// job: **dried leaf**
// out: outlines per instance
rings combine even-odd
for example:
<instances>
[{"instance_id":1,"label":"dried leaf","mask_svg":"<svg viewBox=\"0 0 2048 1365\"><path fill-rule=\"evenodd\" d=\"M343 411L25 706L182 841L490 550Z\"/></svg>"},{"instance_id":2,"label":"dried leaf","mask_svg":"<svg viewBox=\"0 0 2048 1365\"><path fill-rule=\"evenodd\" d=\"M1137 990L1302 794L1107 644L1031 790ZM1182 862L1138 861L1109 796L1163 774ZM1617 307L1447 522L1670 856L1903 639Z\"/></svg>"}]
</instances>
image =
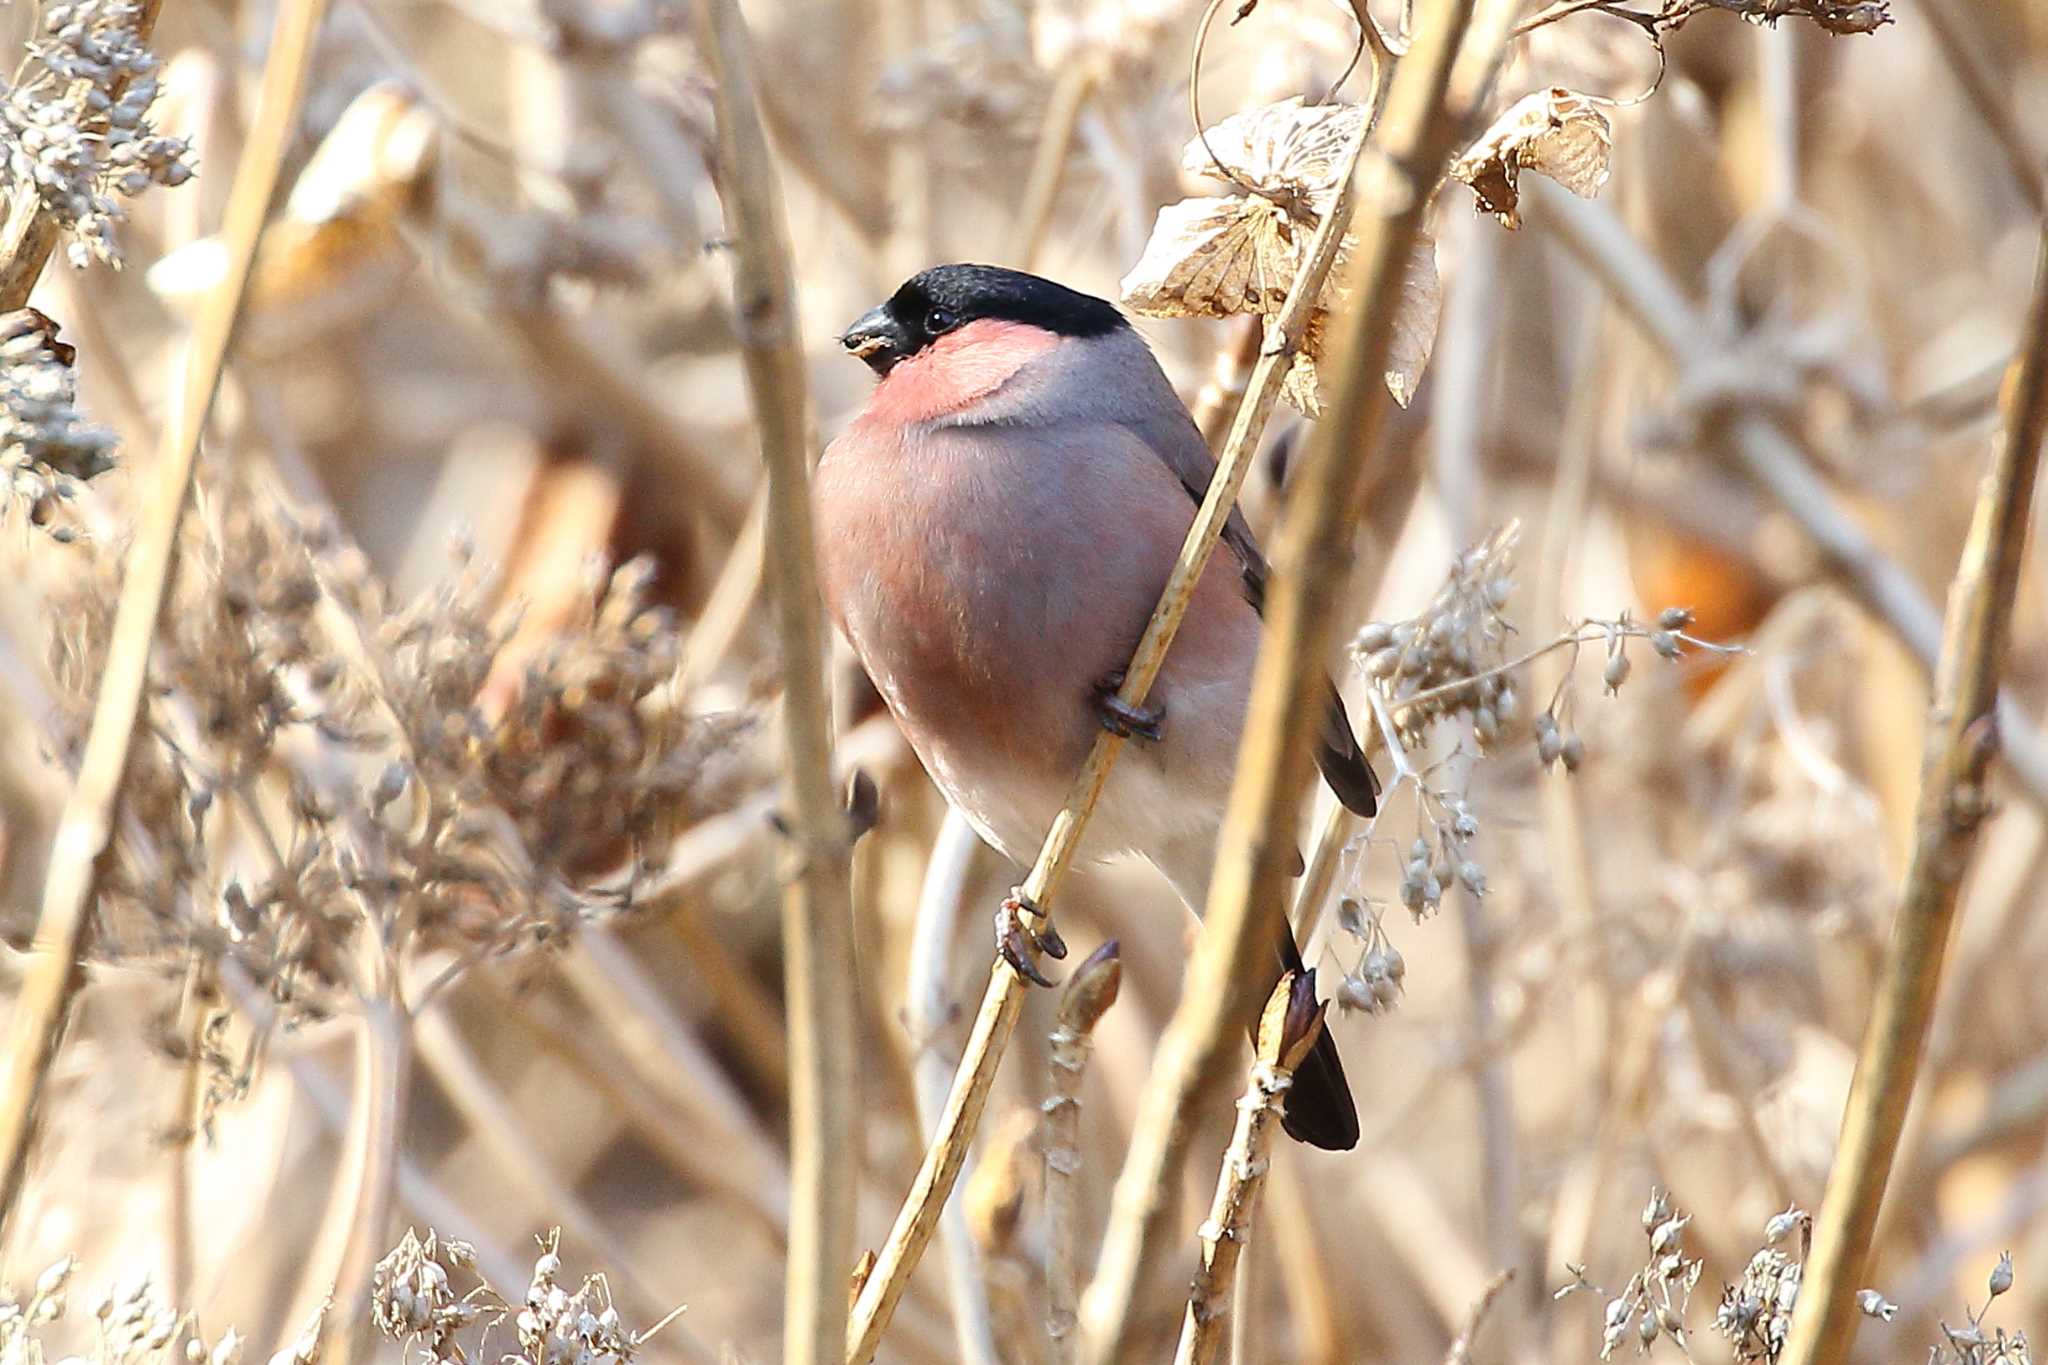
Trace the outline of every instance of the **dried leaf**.
<instances>
[{"instance_id":1,"label":"dried leaf","mask_svg":"<svg viewBox=\"0 0 2048 1365\"><path fill-rule=\"evenodd\" d=\"M1392 396L1404 408L1412 401L1431 355L1438 326L1442 299L1433 238L1423 233L1418 238L1402 281L1400 305L1396 310L1383 377ZM1326 355L1327 310L1318 309L1312 314L1302 342L1283 380L1282 397L1308 417L1320 417L1322 408L1321 365Z\"/></svg>"},{"instance_id":2,"label":"dried leaf","mask_svg":"<svg viewBox=\"0 0 2048 1365\"><path fill-rule=\"evenodd\" d=\"M1525 96L1496 119L1487 132L1450 166L1449 176L1473 188L1480 211L1493 214L1505 228L1518 228L1518 176L1522 168L1546 175L1581 197L1593 197L1607 181L1612 148L1611 123L1600 100L1558 85Z\"/></svg>"},{"instance_id":3,"label":"dried leaf","mask_svg":"<svg viewBox=\"0 0 2048 1365\"><path fill-rule=\"evenodd\" d=\"M1142 257L1120 283L1124 303L1136 311L1153 316L1225 317L1244 312L1272 312L1280 310L1314 229L1291 219L1279 206L1259 196L1197 197L1161 209Z\"/></svg>"},{"instance_id":4,"label":"dried leaf","mask_svg":"<svg viewBox=\"0 0 2048 1365\"><path fill-rule=\"evenodd\" d=\"M1430 359L1438 329L1442 302L1442 288L1436 264L1434 240L1425 234L1419 234L1402 282L1401 300L1394 317L1392 335L1386 362L1385 380L1395 401L1405 408L1412 399Z\"/></svg>"},{"instance_id":5,"label":"dried leaf","mask_svg":"<svg viewBox=\"0 0 2048 1365\"><path fill-rule=\"evenodd\" d=\"M1207 147L1199 136L1184 148L1182 164L1191 173L1235 180L1284 196L1291 191L1321 202L1333 195L1346 150L1366 112L1362 106L1354 104L1306 105L1300 96L1234 115L1207 129ZM1230 175L1220 173L1214 161L1220 161Z\"/></svg>"}]
</instances>

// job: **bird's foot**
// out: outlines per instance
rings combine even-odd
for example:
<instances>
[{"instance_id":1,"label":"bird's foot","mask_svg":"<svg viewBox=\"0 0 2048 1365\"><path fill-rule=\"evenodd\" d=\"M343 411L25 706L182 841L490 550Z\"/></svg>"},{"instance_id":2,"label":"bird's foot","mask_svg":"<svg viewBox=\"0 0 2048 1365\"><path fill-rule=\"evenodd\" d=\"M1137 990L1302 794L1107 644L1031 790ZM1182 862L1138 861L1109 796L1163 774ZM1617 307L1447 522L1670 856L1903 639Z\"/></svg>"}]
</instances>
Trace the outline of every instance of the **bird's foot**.
<instances>
[{"instance_id":1,"label":"bird's foot","mask_svg":"<svg viewBox=\"0 0 2048 1365\"><path fill-rule=\"evenodd\" d=\"M1124 681L1124 671L1118 670L1104 677L1097 685L1098 718L1104 729L1124 739L1140 738L1155 743L1161 740L1165 709L1162 705L1134 705L1123 701L1119 694Z\"/></svg>"},{"instance_id":2,"label":"bird's foot","mask_svg":"<svg viewBox=\"0 0 2048 1365\"><path fill-rule=\"evenodd\" d=\"M1054 984L1037 966L1033 954L1038 952L1058 961L1067 957L1067 947L1043 911L1026 897L1020 888L1014 888L998 909L995 922L996 949L999 957L1023 978L1040 986L1050 987ZM1042 927L1034 932L1022 919L1026 911L1036 917Z\"/></svg>"}]
</instances>

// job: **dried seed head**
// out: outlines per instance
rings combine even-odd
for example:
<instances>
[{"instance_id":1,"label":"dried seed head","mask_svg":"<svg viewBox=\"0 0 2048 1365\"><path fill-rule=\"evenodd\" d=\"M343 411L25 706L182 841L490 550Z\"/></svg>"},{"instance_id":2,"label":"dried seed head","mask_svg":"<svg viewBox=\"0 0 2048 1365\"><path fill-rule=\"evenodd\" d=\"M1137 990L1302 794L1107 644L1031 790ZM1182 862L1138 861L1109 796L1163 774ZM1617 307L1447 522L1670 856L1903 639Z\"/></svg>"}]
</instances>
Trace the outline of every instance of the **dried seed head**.
<instances>
[{"instance_id":1,"label":"dried seed head","mask_svg":"<svg viewBox=\"0 0 2048 1365\"><path fill-rule=\"evenodd\" d=\"M1616 693L1626 680L1630 671L1629 657L1618 645L1607 661L1603 671L1603 681L1607 690L1610 695Z\"/></svg>"},{"instance_id":2,"label":"dried seed head","mask_svg":"<svg viewBox=\"0 0 2048 1365\"><path fill-rule=\"evenodd\" d=\"M1859 1310L1870 1317L1889 1322L1895 1318L1898 1310L1897 1305L1888 1301L1878 1291L1866 1288L1857 1292L1856 1299Z\"/></svg>"},{"instance_id":3,"label":"dried seed head","mask_svg":"<svg viewBox=\"0 0 2048 1365\"><path fill-rule=\"evenodd\" d=\"M2014 1272L2011 1251L2004 1251L1989 1276L1988 1285L1990 1296L1995 1298L2009 1291L2012 1287L2014 1280Z\"/></svg>"}]
</instances>

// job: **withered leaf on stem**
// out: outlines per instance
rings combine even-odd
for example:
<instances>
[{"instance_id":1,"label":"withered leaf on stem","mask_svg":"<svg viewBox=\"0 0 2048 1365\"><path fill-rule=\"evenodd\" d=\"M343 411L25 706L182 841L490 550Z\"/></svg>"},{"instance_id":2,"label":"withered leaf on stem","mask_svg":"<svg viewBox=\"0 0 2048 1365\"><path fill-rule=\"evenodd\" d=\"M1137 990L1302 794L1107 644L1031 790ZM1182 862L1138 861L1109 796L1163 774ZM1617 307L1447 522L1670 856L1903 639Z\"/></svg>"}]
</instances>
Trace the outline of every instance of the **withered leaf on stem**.
<instances>
[{"instance_id":1,"label":"withered leaf on stem","mask_svg":"<svg viewBox=\"0 0 2048 1365\"><path fill-rule=\"evenodd\" d=\"M1611 122L1600 99L1556 85L1527 95L1506 110L1471 147L1451 164L1449 176L1473 188L1479 211L1492 214L1506 229L1519 227L1519 171L1527 169L1549 177L1581 197L1593 198L1607 181L1612 149Z\"/></svg>"},{"instance_id":2,"label":"withered leaf on stem","mask_svg":"<svg viewBox=\"0 0 2048 1365\"><path fill-rule=\"evenodd\" d=\"M1182 165L1191 172L1234 181L1248 192L1228 196L1192 198L1161 209L1142 257L1120 284L1125 304L1152 316L1225 317L1245 312L1278 313L1318 223L1334 197L1344 151L1364 114L1358 105L1305 106L1299 97L1227 118L1185 147Z\"/></svg>"},{"instance_id":3,"label":"withered leaf on stem","mask_svg":"<svg viewBox=\"0 0 2048 1365\"><path fill-rule=\"evenodd\" d=\"M1412 400L1432 354L1441 311L1442 291L1436 264L1434 240L1426 233L1419 233L1403 280L1401 302L1397 310L1383 377L1395 401L1405 408ZM1283 397L1307 416L1321 416L1320 366L1326 358L1325 337L1328 311L1320 308L1314 315L1283 382Z\"/></svg>"}]
</instances>

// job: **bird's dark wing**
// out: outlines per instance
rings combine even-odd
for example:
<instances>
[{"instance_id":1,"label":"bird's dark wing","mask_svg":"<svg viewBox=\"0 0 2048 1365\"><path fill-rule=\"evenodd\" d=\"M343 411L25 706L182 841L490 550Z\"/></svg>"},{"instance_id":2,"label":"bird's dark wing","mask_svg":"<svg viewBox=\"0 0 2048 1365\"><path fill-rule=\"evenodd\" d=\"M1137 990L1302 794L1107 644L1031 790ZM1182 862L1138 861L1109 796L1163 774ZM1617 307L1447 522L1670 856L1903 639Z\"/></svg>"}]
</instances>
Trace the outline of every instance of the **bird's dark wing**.
<instances>
[{"instance_id":1,"label":"bird's dark wing","mask_svg":"<svg viewBox=\"0 0 2048 1365\"><path fill-rule=\"evenodd\" d=\"M1333 682L1329 684L1323 724L1316 751L1317 764L1332 791L1346 808L1368 818L1376 812L1380 784L1356 738L1342 700ZM1215 461L1193 420L1176 404L1173 411L1156 420L1131 423L1133 431L1163 460L1198 507L1204 499L1215 472ZM1220 537L1239 563L1243 594L1255 610L1262 614L1269 567L1241 511L1233 507Z\"/></svg>"}]
</instances>

